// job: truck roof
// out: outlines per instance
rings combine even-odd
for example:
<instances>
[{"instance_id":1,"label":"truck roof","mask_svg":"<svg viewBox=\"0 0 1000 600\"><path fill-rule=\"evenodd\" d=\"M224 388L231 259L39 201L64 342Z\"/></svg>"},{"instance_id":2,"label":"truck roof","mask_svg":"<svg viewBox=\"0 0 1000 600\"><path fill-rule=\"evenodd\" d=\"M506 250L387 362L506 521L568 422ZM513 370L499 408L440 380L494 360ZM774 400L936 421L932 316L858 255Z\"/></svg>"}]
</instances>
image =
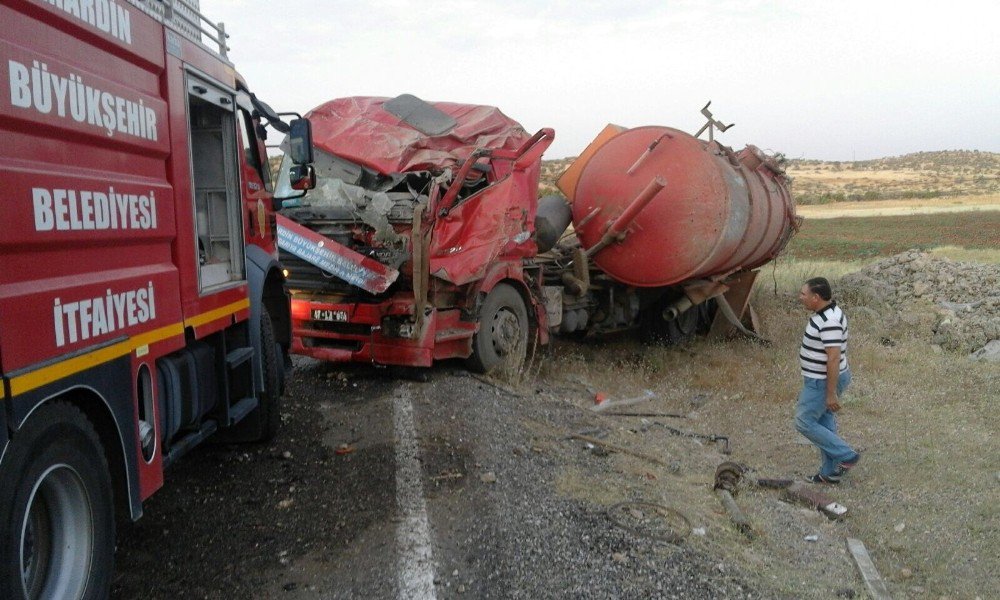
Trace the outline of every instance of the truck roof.
<instances>
[{"instance_id":1,"label":"truck roof","mask_svg":"<svg viewBox=\"0 0 1000 600\"><path fill-rule=\"evenodd\" d=\"M330 100L306 115L312 121L314 145L320 149L385 174L419 171L441 171L461 163L478 148L516 150L531 137L522 126L493 106L437 102L424 102L412 96L406 95L393 99L382 97L350 97Z\"/></svg>"}]
</instances>

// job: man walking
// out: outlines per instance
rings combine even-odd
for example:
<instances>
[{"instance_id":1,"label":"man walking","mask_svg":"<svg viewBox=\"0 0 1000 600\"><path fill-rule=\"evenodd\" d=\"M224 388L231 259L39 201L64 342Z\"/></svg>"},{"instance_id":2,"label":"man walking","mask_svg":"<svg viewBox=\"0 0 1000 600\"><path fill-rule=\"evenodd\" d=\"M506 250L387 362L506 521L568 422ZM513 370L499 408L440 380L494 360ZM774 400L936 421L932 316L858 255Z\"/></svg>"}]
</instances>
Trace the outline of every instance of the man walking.
<instances>
[{"instance_id":1,"label":"man walking","mask_svg":"<svg viewBox=\"0 0 1000 600\"><path fill-rule=\"evenodd\" d=\"M814 483L837 484L845 473L859 462L860 456L837 433L836 412L840 410L839 398L851 383L851 375L847 360L848 321L842 310L832 298L831 286L826 278L819 277L807 280L799 293L800 303L813 312L807 324L799 353L803 384L796 407L795 425L797 430L819 448L821 459L821 465L818 473L806 479Z\"/></svg>"}]
</instances>

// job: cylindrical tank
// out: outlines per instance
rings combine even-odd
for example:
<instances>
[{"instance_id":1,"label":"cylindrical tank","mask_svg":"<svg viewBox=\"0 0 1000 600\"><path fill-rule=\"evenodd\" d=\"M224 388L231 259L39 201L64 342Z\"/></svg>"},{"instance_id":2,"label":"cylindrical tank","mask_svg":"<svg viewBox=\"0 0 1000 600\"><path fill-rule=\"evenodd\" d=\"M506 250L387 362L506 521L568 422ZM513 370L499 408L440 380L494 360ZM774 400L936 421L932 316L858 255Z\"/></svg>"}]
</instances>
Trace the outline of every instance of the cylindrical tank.
<instances>
[{"instance_id":1,"label":"cylindrical tank","mask_svg":"<svg viewBox=\"0 0 1000 600\"><path fill-rule=\"evenodd\" d=\"M663 127L643 127L620 132L595 151L580 174L572 204L573 224L584 249L594 248L591 259L601 270L622 283L643 287L665 286L697 278L757 267L773 258L785 246L793 231L796 216L785 176L775 161L751 145L738 154L715 142L706 142L679 130ZM600 247L609 228L658 176L667 183L612 242Z\"/></svg>"}]
</instances>

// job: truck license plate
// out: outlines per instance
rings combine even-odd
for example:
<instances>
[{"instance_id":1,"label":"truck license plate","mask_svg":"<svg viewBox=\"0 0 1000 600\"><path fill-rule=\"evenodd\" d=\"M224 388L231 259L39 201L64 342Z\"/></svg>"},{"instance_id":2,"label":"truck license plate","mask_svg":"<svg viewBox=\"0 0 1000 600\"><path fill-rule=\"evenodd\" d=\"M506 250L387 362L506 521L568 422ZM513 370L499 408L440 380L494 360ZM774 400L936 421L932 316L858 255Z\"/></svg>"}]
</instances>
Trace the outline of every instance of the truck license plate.
<instances>
[{"instance_id":1,"label":"truck license plate","mask_svg":"<svg viewBox=\"0 0 1000 600\"><path fill-rule=\"evenodd\" d=\"M346 322L348 321L348 317L347 312L342 310L320 309L312 309L312 319L319 321Z\"/></svg>"}]
</instances>

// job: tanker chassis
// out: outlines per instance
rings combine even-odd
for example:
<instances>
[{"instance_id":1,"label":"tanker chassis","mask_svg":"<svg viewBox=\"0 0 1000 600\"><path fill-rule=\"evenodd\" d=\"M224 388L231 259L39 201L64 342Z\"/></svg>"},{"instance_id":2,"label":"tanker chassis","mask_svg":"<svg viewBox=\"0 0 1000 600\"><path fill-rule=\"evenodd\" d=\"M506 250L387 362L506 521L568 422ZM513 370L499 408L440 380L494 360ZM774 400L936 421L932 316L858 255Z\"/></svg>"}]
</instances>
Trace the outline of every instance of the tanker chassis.
<instances>
[{"instance_id":1,"label":"tanker chassis","mask_svg":"<svg viewBox=\"0 0 1000 600\"><path fill-rule=\"evenodd\" d=\"M316 128L318 187L308 203L286 204L279 217L279 243L292 294L293 352L324 360L426 367L441 358L466 358L473 370L490 371L512 357L515 366L530 342L546 344L550 333L589 335L638 327L648 339L675 343L700 331L721 334L737 329L753 336L753 313L747 302L757 268L778 254L798 225L781 164L751 145L739 154L713 140L716 127L724 129L707 110L709 141L667 127L606 128L558 181L564 195L536 199L540 158L554 134L546 128L531 136L493 107L424 102L407 94L397 98L345 98L331 101L308 113Z\"/></svg>"},{"instance_id":2,"label":"tanker chassis","mask_svg":"<svg viewBox=\"0 0 1000 600\"><path fill-rule=\"evenodd\" d=\"M268 439L280 423L278 406L291 331L287 294L277 255L272 187L265 161L264 121L291 134L293 148L310 148L308 121L296 120L289 126L250 93L229 62L223 27L206 22L195 6L179 2L6 0L0 7L0 142L0 176L4 231L0 243L0 361L0 599L106 599L112 582L116 519L141 517L144 500L163 485L165 467L213 433L232 441ZM306 189L311 181L308 151L296 157L296 188Z\"/></svg>"}]
</instances>

